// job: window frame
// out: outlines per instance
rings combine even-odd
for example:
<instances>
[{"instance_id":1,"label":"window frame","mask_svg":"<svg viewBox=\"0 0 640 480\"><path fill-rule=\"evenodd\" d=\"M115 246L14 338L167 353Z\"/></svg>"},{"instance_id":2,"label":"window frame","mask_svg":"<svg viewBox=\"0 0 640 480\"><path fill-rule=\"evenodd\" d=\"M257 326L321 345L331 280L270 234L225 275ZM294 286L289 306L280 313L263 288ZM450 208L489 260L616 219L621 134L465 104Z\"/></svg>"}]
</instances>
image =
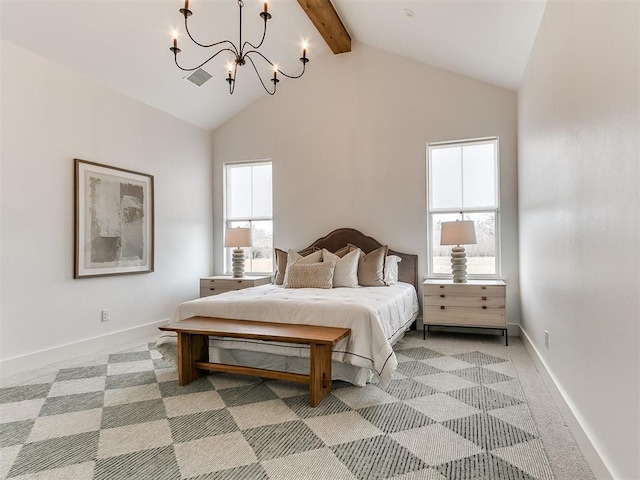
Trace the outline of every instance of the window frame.
<instances>
[{"instance_id":1,"label":"window frame","mask_svg":"<svg viewBox=\"0 0 640 480\"><path fill-rule=\"evenodd\" d=\"M427 193L426 197L427 207L426 217L427 225L427 278L434 279L444 279L451 278L451 273L446 274L434 272L433 218L434 214L451 214L462 213L465 219L465 214L486 213L493 213L495 217L495 273L477 274L467 274L467 279L502 279L501 258L501 219L500 196L500 159L499 136L439 142L431 142L427 144L427 180ZM495 207L451 208L432 208L432 189L431 185L432 173L432 158L431 153L434 149L450 147L461 147L494 143L494 162L495 168L494 175Z\"/></svg>"},{"instance_id":2,"label":"window frame","mask_svg":"<svg viewBox=\"0 0 640 480\"><path fill-rule=\"evenodd\" d=\"M248 223L250 229L253 227L251 222L266 221L271 221L273 229L273 163L272 159L261 159L263 160L232 161L223 163L223 236L227 228L233 223L239 222ZM229 218L228 213L228 168L240 166L257 166L270 164L272 177L271 186L272 197L271 216L263 216L235 217ZM225 275L232 274L231 259L232 249L223 246L224 268ZM245 271L245 276L262 276L266 274L273 274L274 259L268 271ZM272 244L272 256L273 254L273 242Z\"/></svg>"}]
</instances>

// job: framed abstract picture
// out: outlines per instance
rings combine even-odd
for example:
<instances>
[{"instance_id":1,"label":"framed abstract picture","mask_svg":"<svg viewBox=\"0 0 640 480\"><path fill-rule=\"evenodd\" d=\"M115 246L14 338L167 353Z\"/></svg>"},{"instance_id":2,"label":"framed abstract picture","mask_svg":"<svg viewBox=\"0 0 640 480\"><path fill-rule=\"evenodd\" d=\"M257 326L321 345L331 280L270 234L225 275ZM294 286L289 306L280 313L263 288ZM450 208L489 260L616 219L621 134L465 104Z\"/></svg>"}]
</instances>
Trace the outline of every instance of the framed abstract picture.
<instances>
[{"instance_id":1,"label":"framed abstract picture","mask_svg":"<svg viewBox=\"0 0 640 480\"><path fill-rule=\"evenodd\" d=\"M75 159L75 247L74 278L152 272L154 268L154 176L146 174L77 159Z\"/></svg>"}]
</instances>

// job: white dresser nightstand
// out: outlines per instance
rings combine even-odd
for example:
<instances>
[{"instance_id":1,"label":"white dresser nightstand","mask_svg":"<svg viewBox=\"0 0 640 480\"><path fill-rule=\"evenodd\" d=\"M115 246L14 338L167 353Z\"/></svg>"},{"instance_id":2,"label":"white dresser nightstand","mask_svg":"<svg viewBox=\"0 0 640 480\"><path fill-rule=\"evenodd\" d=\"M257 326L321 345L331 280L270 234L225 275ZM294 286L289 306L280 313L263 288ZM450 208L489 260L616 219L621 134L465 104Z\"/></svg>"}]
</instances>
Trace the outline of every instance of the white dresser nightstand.
<instances>
[{"instance_id":1,"label":"white dresser nightstand","mask_svg":"<svg viewBox=\"0 0 640 480\"><path fill-rule=\"evenodd\" d=\"M426 339L426 332L430 326L450 326L500 329L505 337L505 344L508 345L508 340L506 316L506 283L501 280L470 280L466 283L455 283L451 280L425 280L423 284L423 339Z\"/></svg>"},{"instance_id":2,"label":"white dresser nightstand","mask_svg":"<svg viewBox=\"0 0 640 480\"><path fill-rule=\"evenodd\" d=\"M247 276L239 278L235 278L231 276L217 276L205 277L200 279L200 297L205 297L219 294L231 291L239 290L266 284L271 283L272 279L271 275L266 275L264 276Z\"/></svg>"}]
</instances>

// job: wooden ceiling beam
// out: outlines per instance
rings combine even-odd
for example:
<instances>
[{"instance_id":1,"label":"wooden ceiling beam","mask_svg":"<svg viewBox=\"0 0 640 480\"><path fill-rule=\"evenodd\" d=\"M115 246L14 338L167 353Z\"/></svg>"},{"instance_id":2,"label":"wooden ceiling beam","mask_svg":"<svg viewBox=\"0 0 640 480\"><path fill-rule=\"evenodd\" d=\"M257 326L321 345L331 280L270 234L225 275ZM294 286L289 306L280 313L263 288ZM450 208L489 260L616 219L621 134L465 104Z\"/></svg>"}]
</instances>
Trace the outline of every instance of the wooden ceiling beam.
<instances>
[{"instance_id":1,"label":"wooden ceiling beam","mask_svg":"<svg viewBox=\"0 0 640 480\"><path fill-rule=\"evenodd\" d=\"M303 9L334 54L346 53L351 51L351 38L334 8L330 0L298 0L298 2Z\"/></svg>"}]
</instances>

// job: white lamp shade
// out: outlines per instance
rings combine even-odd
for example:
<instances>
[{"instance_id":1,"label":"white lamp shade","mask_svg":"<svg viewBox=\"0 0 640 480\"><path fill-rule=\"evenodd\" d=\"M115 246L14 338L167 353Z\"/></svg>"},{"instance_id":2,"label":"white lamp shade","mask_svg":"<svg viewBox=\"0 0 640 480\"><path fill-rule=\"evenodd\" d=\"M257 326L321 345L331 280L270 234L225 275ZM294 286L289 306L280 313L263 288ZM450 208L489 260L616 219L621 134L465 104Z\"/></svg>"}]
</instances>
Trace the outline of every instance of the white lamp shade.
<instances>
[{"instance_id":1,"label":"white lamp shade","mask_svg":"<svg viewBox=\"0 0 640 480\"><path fill-rule=\"evenodd\" d=\"M454 221L452 222L443 222L441 225L441 234L440 245L455 245L476 244L476 235L473 221Z\"/></svg>"},{"instance_id":2,"label":"white lamp shade","mask_svg":"<svg viewBox=\"0 0 640 480\"><path fill-rule=\"evenodd\" d=\"M243 247L251 247L252 243L251 228L227 228L225 234L225 240L224 247L234 247L238 248Z\"/></svg>"}]
</instances>

